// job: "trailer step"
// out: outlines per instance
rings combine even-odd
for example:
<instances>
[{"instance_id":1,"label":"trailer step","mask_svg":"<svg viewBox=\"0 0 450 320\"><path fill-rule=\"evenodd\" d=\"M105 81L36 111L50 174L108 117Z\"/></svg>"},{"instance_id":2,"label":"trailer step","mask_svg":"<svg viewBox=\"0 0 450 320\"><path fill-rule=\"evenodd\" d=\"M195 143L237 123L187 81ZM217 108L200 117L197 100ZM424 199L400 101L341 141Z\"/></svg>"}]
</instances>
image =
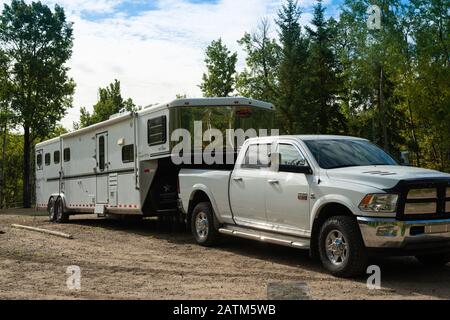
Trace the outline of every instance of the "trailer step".
<instances>
[{"instance_id":1,"label":"trailer step","mask_svg":"<svg viewBox=\"0 0 450 320\"><path fill-rule=\"evenodd\" d=\"M224 227L219 229L218 231L223 234L263 242L281 245L291 247L302 249L310 249L310 239L297 237L286 235L278 234L247 228L236 226L228 225Z\"/></svg>"}]
</instances>

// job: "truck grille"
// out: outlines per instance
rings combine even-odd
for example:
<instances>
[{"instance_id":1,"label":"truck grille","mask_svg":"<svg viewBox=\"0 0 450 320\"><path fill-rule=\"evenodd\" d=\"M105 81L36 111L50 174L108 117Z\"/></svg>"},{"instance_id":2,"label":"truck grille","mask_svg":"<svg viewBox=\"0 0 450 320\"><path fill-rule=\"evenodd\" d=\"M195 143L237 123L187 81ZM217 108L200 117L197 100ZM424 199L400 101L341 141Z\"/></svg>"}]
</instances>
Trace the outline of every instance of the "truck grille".
<instances>
[{"instance_id":1,"label":"truck grille","mask_svg":"<svg viewBox=\"0 0 450 320\"><path fill-rule=\"evenodd\" d=\"M398 211L398 218L407 220L420 219L437 219L450 218L450 179L437 179L439 180L403 181L394 190L400 193L400 199Z\"/></svg>"}]
</instances>

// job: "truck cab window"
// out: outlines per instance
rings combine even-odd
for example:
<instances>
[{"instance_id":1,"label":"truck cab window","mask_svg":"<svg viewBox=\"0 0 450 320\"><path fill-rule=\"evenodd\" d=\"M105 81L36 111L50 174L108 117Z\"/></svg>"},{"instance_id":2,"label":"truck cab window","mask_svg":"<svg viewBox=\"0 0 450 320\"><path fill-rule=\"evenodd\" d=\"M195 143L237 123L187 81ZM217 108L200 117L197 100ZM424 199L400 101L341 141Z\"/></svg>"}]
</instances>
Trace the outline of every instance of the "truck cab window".
<instances>
[{"instance_id":1,"label":"truck cab window","mask_svg":"<svg viewBox=\"0 0 450 320\"><path fill-rule=\"evenodd\" d=\"M60 162L60 151L55 151L54 154L54 162L55 164L59 164Z\"/></svg>"},{"instance_id":2,"label":"truck cab window","mask_svg":"<svg viewBox=\"0 0 450 320\"><path fill-rule=\"evenodd\" d=\"M45 156L45 165L48 166L51 164L51 157L50 153L46 153Z\"/></svg>"},{"instance_id":3,"label":"truck cab window","mask_svg":"<svg viewBox=\"0 0 450 320\"><path fill-rule=\"evenodd\" d=\"M43 159L42 158L42 153L38 153L36 157L36 161L37 167L38 170L42 170Z\"/></svg>"},{"instance_id":4,"label":"truck cab window","mask_svg":"<svg viewBox=\"0 0 450 320\"><path fill-rule=\"evenodd\" d=\"M64 162L66 162L70 161L70 148L65 148L63 152Z\"/></svg>"},{"instance_id":5,"label":"truck cab window","mask_svg":"<svg viewBox=\"0 0 450 320\"><path fill-rule=\"evenodd\" d=\"M303 166L307 165L306 160L293 145L289 144L280 144L279 146L280 160L280 166Z\"/></svg>"},{"instance_id":6,"label":"truck cab window","mask_svg":"<svg viewBox=\"0 0 450 320\"><path fill-rule=\"evenodd\" d=\"M270 144L253 144L248 147L246 152L244 162L241 167L244 168L260 168L269 167L270 165L269 155L271 146Z\"/></svg>"},{"instance_id":7,"label":"truck cab window","mask_svg":"<svg viewBox=\"0 0 450 320\"><path fill-rule=\"evenodd\" d=\"M126 145L122 147L122 162L125 163L133 162L134 160L134 144L129 144L131 145Z\"/></svg>"},{"instance_id":8,"label":"truck cab window","mask_svg":"<svg viewBox=\"0 0 450 320\"><path fill-rule=\"evenodd\" d=\"M166 121L166 116L163 116L148 120L148 144L151 146L164 144L167 142L166 125L167 119Z\"/></svg>"}]
</instances>

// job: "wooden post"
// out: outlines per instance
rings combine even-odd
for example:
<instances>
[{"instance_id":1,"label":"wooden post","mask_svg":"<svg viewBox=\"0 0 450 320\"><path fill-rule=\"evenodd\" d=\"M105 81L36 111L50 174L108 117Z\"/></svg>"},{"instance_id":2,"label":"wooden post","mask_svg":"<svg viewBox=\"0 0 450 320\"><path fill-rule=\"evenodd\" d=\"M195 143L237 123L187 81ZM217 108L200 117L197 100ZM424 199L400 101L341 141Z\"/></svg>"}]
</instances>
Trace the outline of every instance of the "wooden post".
<instances>
[{"instance_id":1,"label":"wooden post","mask_svg":"<svg viewBox=\"0 0 450 320\"><path fill-rule=\"evenodd\" d=\"M52 235L68 239L73 239L73 236L65 233L44 229L27 226L15 224L12 224L11 227L14 228L19 229L23 229Z\"/></svg>"}]
</instances>

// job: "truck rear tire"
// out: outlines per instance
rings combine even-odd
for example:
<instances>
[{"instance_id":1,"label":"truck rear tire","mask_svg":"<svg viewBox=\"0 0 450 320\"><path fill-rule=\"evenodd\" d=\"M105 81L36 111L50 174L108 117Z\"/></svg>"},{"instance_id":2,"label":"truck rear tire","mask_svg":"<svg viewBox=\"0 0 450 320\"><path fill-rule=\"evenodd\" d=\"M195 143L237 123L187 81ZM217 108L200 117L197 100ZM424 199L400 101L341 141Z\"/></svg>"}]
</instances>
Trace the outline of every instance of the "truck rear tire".
<instances>
[{"instance_id":1,"label":"truck rear tire","mask_svg":"<svg viewBox=\"0 0 450 320\"><path fill-rule=\"evenodd\" d=\"M440 254L420 255L416 256L416 259L421 263L425 265L432 266L442 266L450 262L450 253L442 253L444 254Z\"/></svg>"},{"instance_id":2,"label":"truck rear tire","mask_svg":"<svg viewBox=\"0 0 450 320\"><path fill-rule=\"evenodd\" d=\"M325 221L321 228L319 236L319 253L322 264L334 276L346 278L361 276L366 270L368 263L368 256L357 224L353 217L345 216L334 216Z\"/></svg>"},{"instance_id":3,"label":"truck rear tire","mask_svg":"<svg viewBox=\"0 0 450 320\"><path fill-rule=\"evenodd\" d=\"M219 233L215 227L214 218L214 212L210 203L208 202L201 202L195 206L192 214L191 221L191 229L195 239L197 243L203 246L212 246L218 243L219 239Z\"/></svg>"},{"instance_id":4,"label":"truck rear tire","mask_svg":"<svg viewBox=\"0 0 450 320\"><path fill-rule=\"evenodd\" d=\"M47 210L50 222L55 222L56 218L55 207L55 199L54 197L50 197L49 202L48 200Z\"/></svg>"},{"instance_id":5,"label":"truck rear tire","mask_svg":"<svg viewBox=\"0 0 450 320\"><path fill-rule=\"evenodd\" d=\"M60 197L57 198L55 206L56 222L59 223L65 223L69 221L69 214L65 211L63 199Z\"/></svg>"}]
</instances>

